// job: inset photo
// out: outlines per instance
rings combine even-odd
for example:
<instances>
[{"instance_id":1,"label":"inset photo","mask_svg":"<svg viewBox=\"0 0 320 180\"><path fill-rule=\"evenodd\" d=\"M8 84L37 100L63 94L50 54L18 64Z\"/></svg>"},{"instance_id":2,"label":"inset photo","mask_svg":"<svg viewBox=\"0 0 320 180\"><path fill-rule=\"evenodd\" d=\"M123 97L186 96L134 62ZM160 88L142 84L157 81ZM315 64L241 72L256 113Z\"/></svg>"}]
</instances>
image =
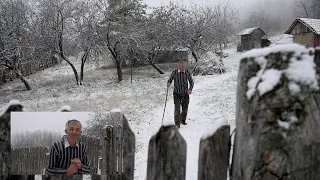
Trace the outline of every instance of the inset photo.
<instances>
[{"instance_id":1,"label":"inset photo","mask_svg":"<svg viewBox=\"0 0 320 180\"><path fill-rule=\"evenodd\" d=\"M101 158L101 149L99 133L96 133L104 127L104 123L96 121L97 114L90 112L11 112L11 161L12 163L10 175L44 175L48 176L67 175L90 174L98 174L98 163Z\"/></svg>"}]
</instances>

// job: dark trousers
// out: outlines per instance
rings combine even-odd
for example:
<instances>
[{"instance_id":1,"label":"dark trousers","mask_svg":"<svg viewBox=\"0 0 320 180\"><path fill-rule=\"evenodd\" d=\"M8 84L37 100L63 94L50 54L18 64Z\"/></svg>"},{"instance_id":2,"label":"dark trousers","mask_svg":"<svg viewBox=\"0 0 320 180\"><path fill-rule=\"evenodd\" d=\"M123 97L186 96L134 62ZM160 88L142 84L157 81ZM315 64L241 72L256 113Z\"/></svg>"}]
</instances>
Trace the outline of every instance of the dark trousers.
<instances>
[{"instance_id":1,"label":"dark trousers","mask_svg":"<svg viewBox=\"0 0 320 180\"><path fill-rule=\"evenodd\" d=\"M175 123L176 125L180 125L181 122L185 122L186 120L188 108L189 102L189 95L187 94L183 94L173 93L174 99L174 103L175 107L174 114ZM182 112L180 112L180 108L182 107Z\"/></svg>"}]
</instances>

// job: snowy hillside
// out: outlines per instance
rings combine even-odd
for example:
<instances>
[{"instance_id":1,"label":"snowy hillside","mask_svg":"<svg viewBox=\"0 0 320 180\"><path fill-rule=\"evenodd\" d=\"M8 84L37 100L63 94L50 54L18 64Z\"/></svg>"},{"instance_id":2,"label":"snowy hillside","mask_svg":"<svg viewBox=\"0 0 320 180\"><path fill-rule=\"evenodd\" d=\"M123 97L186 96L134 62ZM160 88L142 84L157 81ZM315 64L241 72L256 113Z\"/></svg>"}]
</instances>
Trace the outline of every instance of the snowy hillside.
<instances>
[{"instance_id":1,"label":"snowy hillside","mask_svg":"<svg viewBox=\"0 0 320 180\"><path fill-rule=\"evenodd\" d=\"M85 74L86 85L82 86L78 86L74 85L71 69L64 65L61 65L27 77L33 86L33 90L29 91L23 91L24 87L18 80L4 85L0 91L6 95L1 97L1 107L11 99L17 99L25 106L27 111L55 111L63 105L70 105L73 111L109 111L115 108L121 108L129 120L130 125L136 136L135 179L140 180L144 180L146 176L148 143L152 135L160 128L165 98L166 88L166 82L175 65L168 65L161 65L161 68L166 71L164 75L160 75L153 69L149 67L142 67L134 70L134 80L131 86L129 79L129 69L124 69L124 81L120 83L115 83L116 77L115 69L105 69L89 70L93 67L91 65ZM231 124L231 132L234 128L235 120L236 79L241 54L236 52L236 49L232 48L225 51L230 55L223 61L227 69L227 73L222 75L202 76L194 76L195 85L193 92L190 98L190 102L187 120L188 125L181 127L180 131L187 143L187 180L197 179L198 159L198 152L200 139L205 133L211 129L213 124L216 120L225 119ZM171 86L165 115L165 119L173 119L173 107L172 86Z\"/></svg>"}]
</instances>

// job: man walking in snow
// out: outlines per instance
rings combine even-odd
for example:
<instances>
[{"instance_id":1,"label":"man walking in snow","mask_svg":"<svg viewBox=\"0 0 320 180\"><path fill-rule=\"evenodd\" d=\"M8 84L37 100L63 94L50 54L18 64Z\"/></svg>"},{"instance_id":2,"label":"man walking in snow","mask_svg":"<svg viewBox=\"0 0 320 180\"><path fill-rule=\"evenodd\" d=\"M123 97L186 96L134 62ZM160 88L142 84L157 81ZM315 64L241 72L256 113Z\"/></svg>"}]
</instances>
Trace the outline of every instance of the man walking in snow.
<instances>
[{"instance_id":1,"label":"man walking in snow","mask_svg":"<svg viewBox=\"0 0 320 180\"><path fill-rule=\"evenodd\" d=\"M46 169L46 174L55 176L56 175L69 175L82 174L86 174L90 173L90 169L87 154L87 150L86 145L78 141L78 139L81 135L82 127L81 123L77 120L70 120L66 123L65 132L68 136L61 141L53 143L51 148L48 167Z\"/></svg>"},{"instance_id":2,"label":"man walking in snow","mask_svg":"<svg viewBox=\"0 0 320 180\"><path fill-rule=\"evenodd\" d=\"M185 64L184 60L179 60L177 64L178 68L173 71L167 83L167 88L169 88L173 80L174 80L174 88L173 92L175 109L174 110L174 116L175 124L179 129L180 127L180 123L184 125L187 125L186 120L189 102L189 96L192 92L193 86L194 86L194 82L191 73L187 70L185 68ZM180 107L182 107L182 112L180 112ZM188 85L188 81L189 83L189 88Z\"/></svg>"}]
</instances>

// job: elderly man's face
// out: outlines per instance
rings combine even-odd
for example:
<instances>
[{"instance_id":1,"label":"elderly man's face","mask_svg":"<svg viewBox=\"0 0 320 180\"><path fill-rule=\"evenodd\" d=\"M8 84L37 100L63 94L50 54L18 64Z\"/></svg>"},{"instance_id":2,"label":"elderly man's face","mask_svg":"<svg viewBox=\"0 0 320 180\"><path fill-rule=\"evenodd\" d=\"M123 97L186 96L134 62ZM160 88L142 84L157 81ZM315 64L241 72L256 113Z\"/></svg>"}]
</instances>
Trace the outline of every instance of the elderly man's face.
<instances>
[{"instance_id":1,"label":"elderly man's face","mask_svg":"<svg viewBox=\"0 0 320 180\"><path fill-rule=\"evenodd\" d=\"M186 70L185 69L185 63L183 61L179 61L177 65L179 70L182 71Z\"/></svg>"},{"instance_id":2,"label":"elderly man's face","mask_svg":"<svg viewBox=\"0 0 320 180\"><path fill-rule=\"evenodd\" d=\"M68 136L69 139L75 140L80 136L82 131L81 130L81 124L77 122L71 122L65 131Z\"/></svg>"}]
</instances>

